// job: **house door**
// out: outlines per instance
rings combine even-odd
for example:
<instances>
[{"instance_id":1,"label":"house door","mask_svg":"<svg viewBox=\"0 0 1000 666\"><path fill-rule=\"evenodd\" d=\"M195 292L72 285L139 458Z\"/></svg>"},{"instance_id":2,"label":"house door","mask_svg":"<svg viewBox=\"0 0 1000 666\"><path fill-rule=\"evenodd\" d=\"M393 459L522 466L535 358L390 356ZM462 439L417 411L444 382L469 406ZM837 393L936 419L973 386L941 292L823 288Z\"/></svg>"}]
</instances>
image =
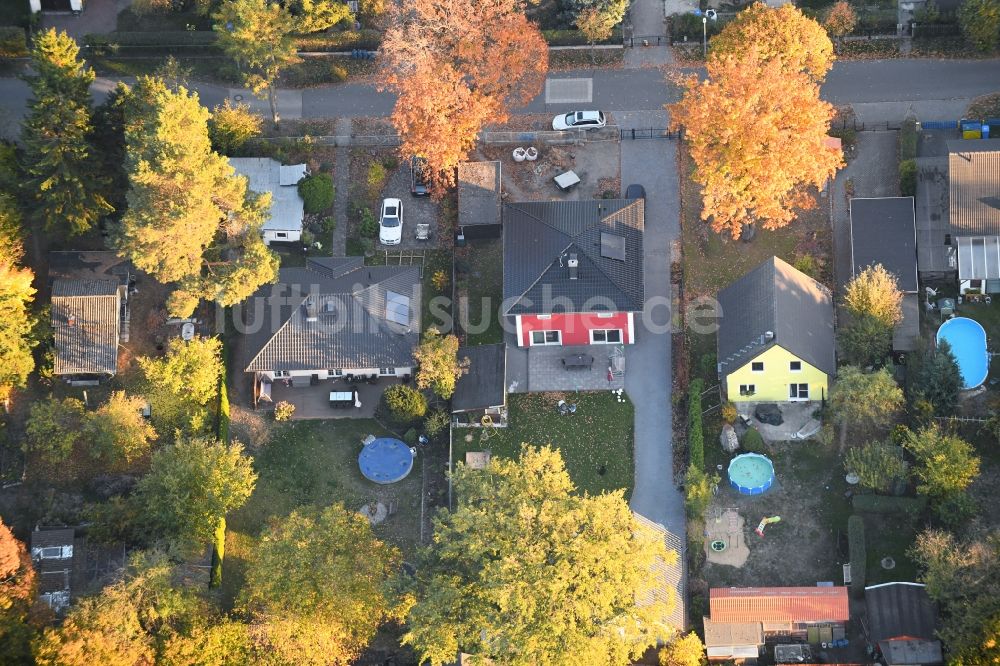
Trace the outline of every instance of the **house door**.
<instances>
[{"instance_id":1,"label":"house door","mask_svg":"<svg viewBox=\"0 0 1000 666\"><path fill-rule=\"evenodd\" d=\"M537 330L531 332L531 337L530 341L532 346L547 345L561 345L561 331L557 330Z\"/></svg>"}]
</instances>

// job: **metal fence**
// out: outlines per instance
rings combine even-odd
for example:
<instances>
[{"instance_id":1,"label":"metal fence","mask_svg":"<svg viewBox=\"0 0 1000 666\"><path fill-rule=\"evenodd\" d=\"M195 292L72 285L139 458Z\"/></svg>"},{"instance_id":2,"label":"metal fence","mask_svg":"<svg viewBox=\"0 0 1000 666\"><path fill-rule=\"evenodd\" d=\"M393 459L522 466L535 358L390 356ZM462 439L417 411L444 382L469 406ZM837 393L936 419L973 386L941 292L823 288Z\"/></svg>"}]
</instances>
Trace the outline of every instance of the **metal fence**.
<instances>
[{"instance_id":1,"label":"metal fence","mask_svg":"<svg viewBox=\"0 0 1000 666\"><path fill-rule=\"evenodd\" d=\"M848 122L845 118L837 122L831 122L830 131L844 131L848 130L859 131L897 131L901 129L901 123L885 121L879 122L861 122L854 120Z\"/></svg>"},{"instance_id":2,"label":"metal fence","mask_svg":"<svg viewBox=\"0 0 1000 666\"><path fill-rule=\"evenodd\" d=\"M643 139L683 139L683 130L671 131L666 128L620 128L620 140L630 139L634 140Z\"/></svg>"},{"instance_id":3,"label":"metal fence","mask_svg":"<svg viewBox=\"0 0 1000 666\"><path fill-rule=\"evenodd\" d=\"M537 144L560 145L602 141L618 141L620 137L620 131L618 126L613 125L602 128L586 130L552 131L488 131L483 133L481 139L488 144Z\"/></svg>"},{"instance_id":4,"label":"metal fence","mask_svg":"<svg viewBox=\"0 0 1000 666\"><path fill-rule=\"evenodd\" d=\"M316 145L346 147L356 146L369 147L376 147L380 146L393 147L401 145L402 141L398 135L392 134L382 135L332 135L310 136L266 137L259 137L257 141L274 144L299 146L300 145Z\"/></svg>"}]
</instances>

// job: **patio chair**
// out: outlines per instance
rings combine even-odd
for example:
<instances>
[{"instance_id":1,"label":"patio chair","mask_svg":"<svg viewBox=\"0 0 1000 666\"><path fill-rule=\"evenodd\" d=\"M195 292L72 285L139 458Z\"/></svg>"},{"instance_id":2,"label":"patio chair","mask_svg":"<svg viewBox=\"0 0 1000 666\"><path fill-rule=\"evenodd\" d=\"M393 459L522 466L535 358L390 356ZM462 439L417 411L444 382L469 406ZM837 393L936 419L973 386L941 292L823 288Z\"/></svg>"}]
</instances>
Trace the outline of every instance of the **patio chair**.
<instances>
[{"instance_id":1,"label":"patio chair","mask_svg":"<svg viewBox=\"0 0 1000 666\"><path fill-rule=\"evenodd\" d=\"M374 435L370 434L364 437L361 441L363 446L366 446L372 442L375 441L376 437Z\"/></svg>"}]
</instances>

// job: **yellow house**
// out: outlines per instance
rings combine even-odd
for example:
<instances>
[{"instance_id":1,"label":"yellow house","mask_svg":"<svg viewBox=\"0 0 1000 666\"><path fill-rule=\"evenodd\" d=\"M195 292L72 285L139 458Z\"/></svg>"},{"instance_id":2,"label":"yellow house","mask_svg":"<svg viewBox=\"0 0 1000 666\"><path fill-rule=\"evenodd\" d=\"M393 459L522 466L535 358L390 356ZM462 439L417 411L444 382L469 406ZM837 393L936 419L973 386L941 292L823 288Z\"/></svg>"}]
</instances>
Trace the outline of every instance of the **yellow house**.
<instances>
[{"instance_id":1,"label":"yellow house","mask_svg":"<svg viewBox=\"0 0 1000 666\"><path fill-rule=\"evenodd\" d=\"M717 356L719 376L728 399L734 402L766 402L819 401L828 395L829 382L836 370L833 303L830 292L822 285L777 257L772 257L720 292L718 296L721 313L717 344Z\"/></svg>"}]
</instances>

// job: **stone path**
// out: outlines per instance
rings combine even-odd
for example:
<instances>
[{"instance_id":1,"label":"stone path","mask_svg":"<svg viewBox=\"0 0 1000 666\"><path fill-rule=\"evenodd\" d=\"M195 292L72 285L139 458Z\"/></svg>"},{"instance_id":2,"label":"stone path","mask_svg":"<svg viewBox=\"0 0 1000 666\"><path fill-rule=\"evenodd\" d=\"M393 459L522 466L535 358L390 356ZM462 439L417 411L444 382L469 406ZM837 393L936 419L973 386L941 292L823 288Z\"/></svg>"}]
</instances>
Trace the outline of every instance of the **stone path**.
<instances>
[{"instance_id":1,"label":"stone path","mask_svg":"<svg viewBox=\"0 0 1000 666\"><path fill-rule=\"evenodd\" d=\"M336 223L332 236L331 252L332 256L346 256L346 245L348 230L348 208L350 196L350 147L339 146L335 150L334 184L335 189L334 216ZM352 132L352 118L338 118L335 122L335 133L340 136L350 136Z\"/></svg>"}]
</instances>

